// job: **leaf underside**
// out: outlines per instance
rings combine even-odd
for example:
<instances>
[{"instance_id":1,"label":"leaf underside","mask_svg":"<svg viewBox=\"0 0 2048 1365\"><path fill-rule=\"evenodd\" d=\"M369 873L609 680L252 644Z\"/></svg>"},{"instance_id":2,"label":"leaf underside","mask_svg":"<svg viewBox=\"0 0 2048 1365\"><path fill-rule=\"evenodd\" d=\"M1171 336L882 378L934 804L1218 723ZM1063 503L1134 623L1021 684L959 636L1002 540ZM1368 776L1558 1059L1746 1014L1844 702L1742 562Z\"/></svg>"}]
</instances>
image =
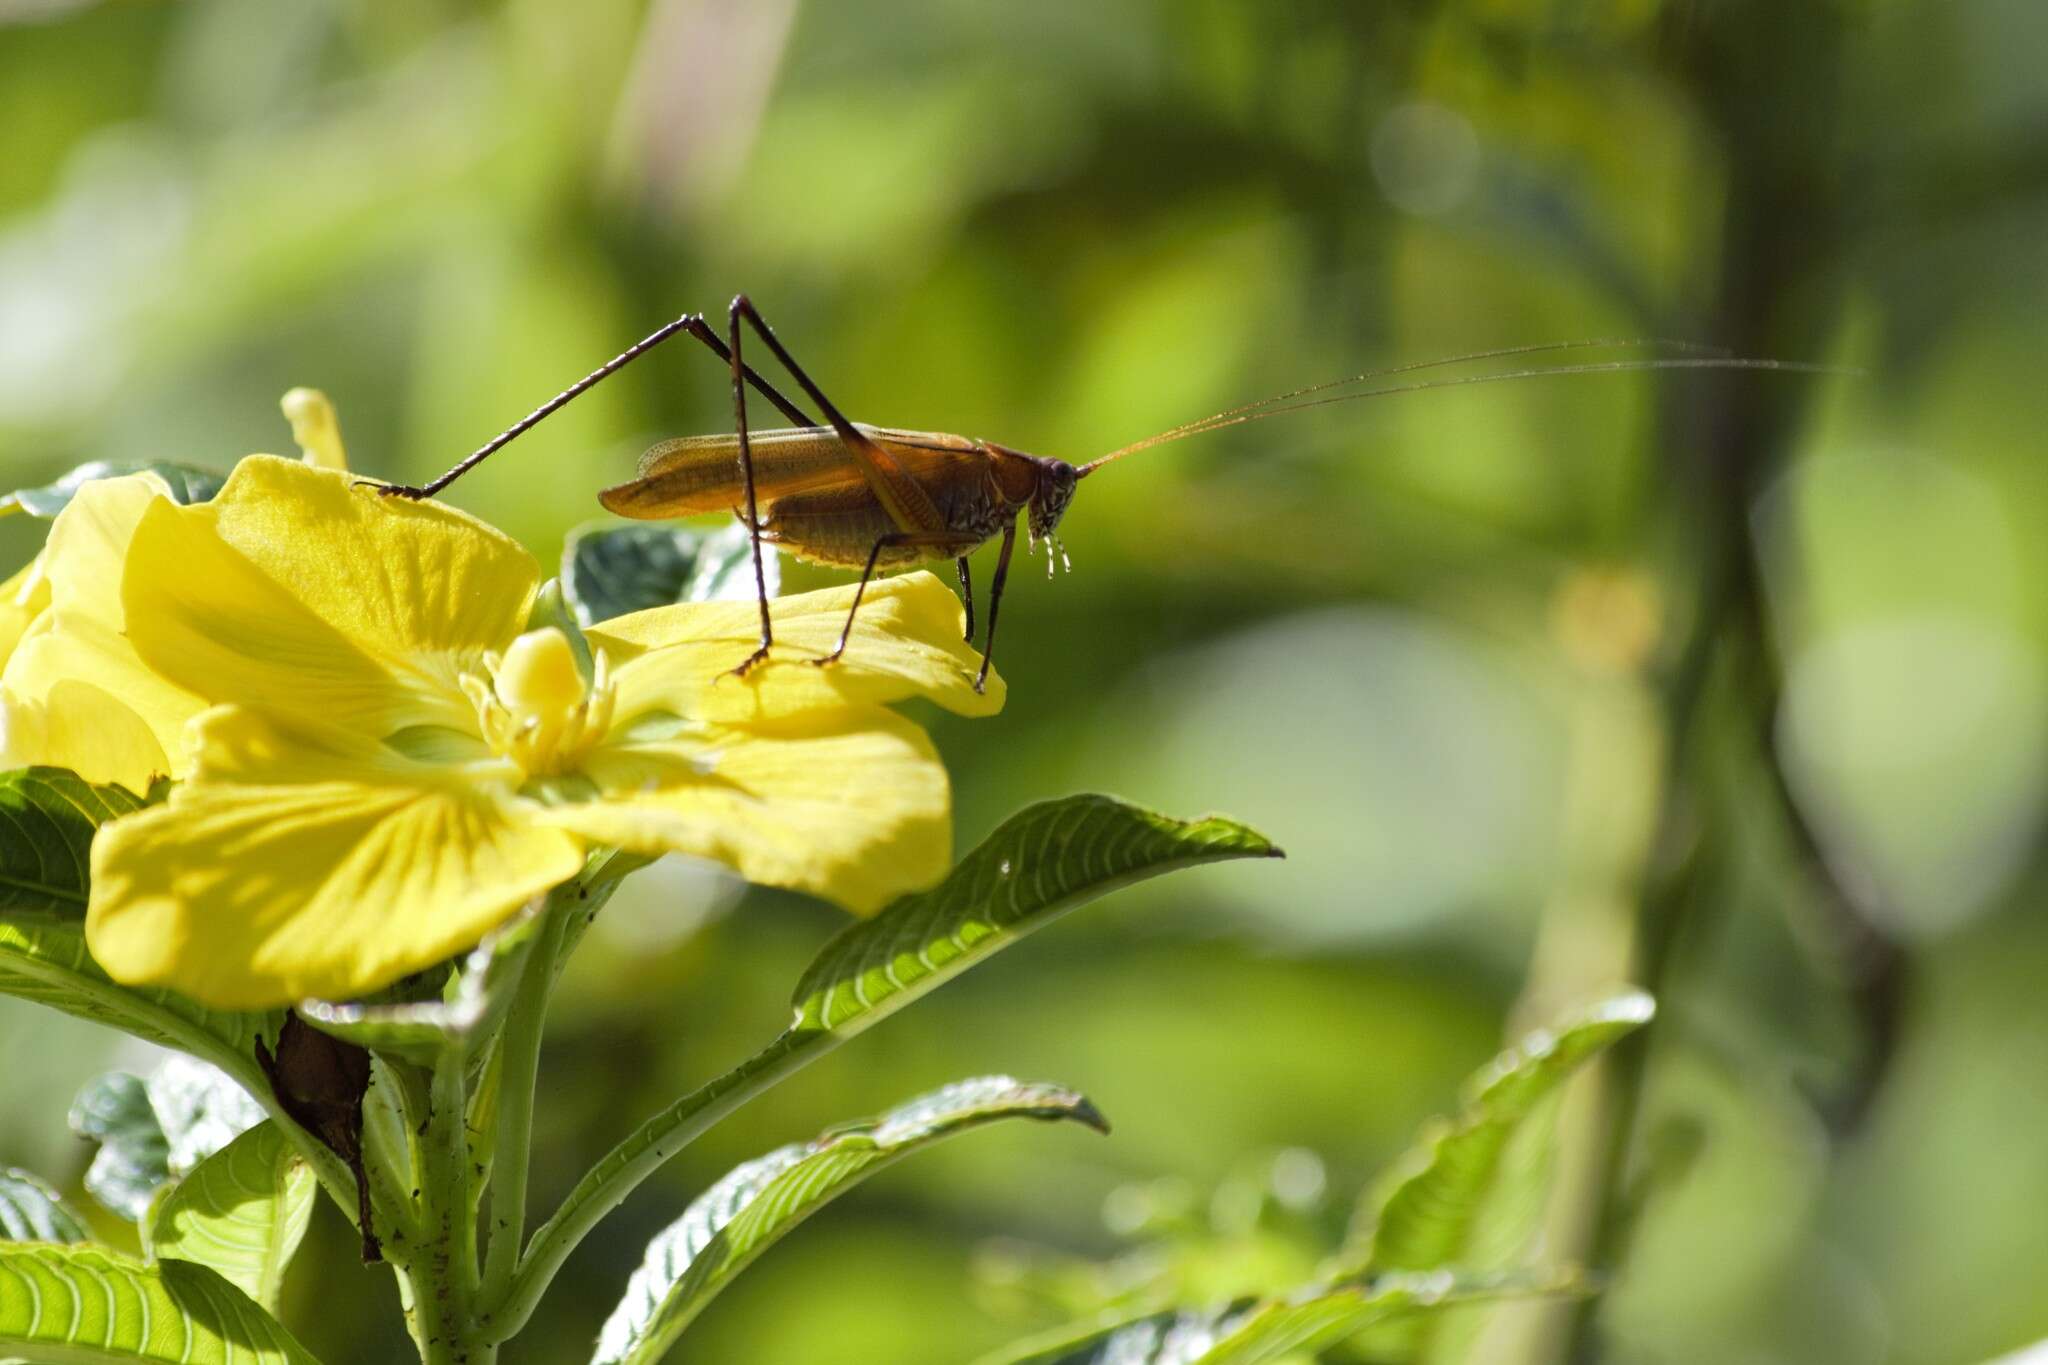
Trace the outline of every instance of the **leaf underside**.
<instances>
[{"instance_id":1,"label":"leaf underside","mask_svg":"<svg viewBox=\"0 0 2048 1365\"><path fill-rule=\"evenodd\" d=\"M209 1266L267 1310L275 1311L284 1273L310 1219L318 1184L313 1173L272 1122L266 1121L240 1135L159 1195L148 1216L149 1246L156 1258L194 1261Z\"/></svg>"},{"instance_id":2,"label":"leaf underside","mask_svg":"<svg viewBox=\"0 0 2048 1365\"><path fill-rule=\"evenodd\" d=\"M225 478L214 471L180 463L159 461L94 461L78 466L49 484L40 487L20 489L0 497L0 516L21 511L42 519L55 518L85 484L96 480L147 472L156 474L168 487L173 500L182 504L206 502L217 494Z\"/></svg>"},{"instance_id":3,"label":"leaf underside","mask_svg":"<svg viewBox=\"0 0 2048 1365\"><path fill-rule=\"evenodd\" d=\"M737 522L716 530L640 523L621 526L598 524L573 533L564 551L561 574L562 589L581 625L587 627L631 612L683 602L754 597L750 537ZM779 563L773 546L763 545L763 569L769 596L779 589Z\"/></svg>"},{"instance_id":4,"label":"leaf underside","mask_svg":"<svg viewBox=\"0 0 2048 1365\"><path fill-rule=\"evenodd\" d=\"M183 1176L264 1118L262 1108L225 1072L193 1057L174 1055L165 1059L146 1081L126 1072L107 1073L86 1084L75 1099L68 1119L74 1132L102 1144L84 1180L88 1191L107 1208L129 1221L140 1221L161 1188L175 1177Z\"/></svg>"}]
</instances>

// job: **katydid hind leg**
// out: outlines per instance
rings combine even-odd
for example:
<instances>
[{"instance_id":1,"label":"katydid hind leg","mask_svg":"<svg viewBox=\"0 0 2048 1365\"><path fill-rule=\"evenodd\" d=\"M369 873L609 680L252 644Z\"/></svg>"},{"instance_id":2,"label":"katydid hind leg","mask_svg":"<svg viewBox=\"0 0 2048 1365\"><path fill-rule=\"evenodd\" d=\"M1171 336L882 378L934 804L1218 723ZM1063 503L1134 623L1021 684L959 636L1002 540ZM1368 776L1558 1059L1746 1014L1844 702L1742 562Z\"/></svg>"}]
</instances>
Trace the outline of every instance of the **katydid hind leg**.
<instances>
[{"instance_id":1,"label":"katydid hind leg","mask_svg":"<svg viewBox=\"0 0 2048 1365\"><path fill-rule=\"evenodd\" d=\"M975 633L973 592L971 583L969 557L963 554L956 559L956 565L965 613L964 641L971 644Z\"/></svg>"},{"instance_id":2,"label":"katydid hind leg","mask_svg":"<svg viewBox=\"0 0 2048 1365\"><path fill-rule=\"evenodd\" d=\"M1016 533L1016 523L1014 519L1005 526L992 584L989 603L987 632L984 640L982 664L973 686L976 693L982 693L990 670L1000 601L1004 591Z\"/></svg>"},{"instance_id":3,"label":"katydid hind leg","mask_svg":"<svg viewBox=\"0 0 2048 1365\"><path fill-rule=\"evenodd\" d=\"M436 478L423 485L377 485L381 494L419 500L435 495L553 413L679 333L687 333L699 339L724 362L731 362L728 350L700 314L685 314L660 328L551 398ZM750 367L741 366L744 378L798 426L815 425L810 417Z\"/></svg>"},{"instance_id":4,"label":"katydid hind leg","mask_svg":"<svg viewBox=\"0 0 2048 1365\"><path fill-rule=\"evenodd\" d=\"M737 349L739 320L744 318L781 364L844 440L856 445L865 444L866 439L853 424L824 393L792 356L745 294L739 294L731 303L731 344Z\"/></svg>"},{"instance_id":5,"label":"katydid hind leg","mask_svg":"<svg viewBox=\"0 0 2048 1365\"><path fill-rule=\"evenodd\" d=\"M748 528L759 609L761 630L758 648L732 671L741 677L767 656L773 644L772 625L766 583L753 463L751 455L746 408L745 364L742 355L740 313L737 299L729 317L729 362L731 370L738 455L745 495L745 522Z\"/></svg>"}]
</instances>

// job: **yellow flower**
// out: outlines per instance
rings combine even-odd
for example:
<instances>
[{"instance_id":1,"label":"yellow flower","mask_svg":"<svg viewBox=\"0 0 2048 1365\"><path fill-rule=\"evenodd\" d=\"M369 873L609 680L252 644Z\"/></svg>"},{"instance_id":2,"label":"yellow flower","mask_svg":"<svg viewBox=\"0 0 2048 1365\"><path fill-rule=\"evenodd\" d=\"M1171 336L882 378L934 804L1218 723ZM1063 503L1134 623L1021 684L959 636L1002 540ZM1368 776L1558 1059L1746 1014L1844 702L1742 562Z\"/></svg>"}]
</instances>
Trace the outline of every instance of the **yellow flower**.
<instances>
[{"instance_id":1,"label":"yellow flower","mask_svg":"<svg viewBox=\"0 0 2048 1365\"><path fill-rule=\"evenodd\" d=\"M948 779L924 733L885 705L918 694L967 715L1000 707L1000 682L976 696L956 600L933 576L918 573L871 586L846 660L826 670L800 662L828 651L852 596L847 587L777 601L778 658L742 679L725 674L754 644L753 602L658 607L588 631L590 673L561 629L526 629L540 576L533 558L489 525L438 504L387 500L339 475L272 458L246 458L212 504L152 504L136 529L122 586L131 640L150 668L214 706L196 721L197 767L166 803L103 827L94 845L88 939L95 957L120 981L169 985L214 1006L255 1008L309 996L355 997L467 947L528 899L574 875L592 845L704 855L756 881L811 891L861 913L941 876L951 858Z\"/></svg>"},{"instance_id":2,"label":"yellow flower","mask_svg":"<svg viewBox=\"0 0 2048 1365\"><path fill-rule=\"evenodd\" d=\"M91 781L118 783L141 795L157 776L184 777L190 766L186 725L204 706L198 697L158 676L143 663L128 638L120 585L129 544L146 508L170 494L160 476L146 472L86 482L54 520L44 550L0 592L0 769L45 764L69 768ZM308 463L331 469L346 468L338 425L327 397L313 389L294 389L281 404Z\"/></svg>"}]
</instances>

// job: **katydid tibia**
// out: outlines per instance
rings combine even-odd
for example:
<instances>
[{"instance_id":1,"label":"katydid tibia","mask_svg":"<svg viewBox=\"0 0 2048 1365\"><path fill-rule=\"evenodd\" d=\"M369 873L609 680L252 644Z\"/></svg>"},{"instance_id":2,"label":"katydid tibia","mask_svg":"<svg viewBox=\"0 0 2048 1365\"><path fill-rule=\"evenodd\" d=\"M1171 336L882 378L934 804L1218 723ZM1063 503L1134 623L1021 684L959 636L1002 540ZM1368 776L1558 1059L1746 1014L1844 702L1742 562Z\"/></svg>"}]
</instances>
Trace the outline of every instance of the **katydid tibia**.
<instances>
[{"instance_id":1,"label":"katydid tibia","mask_svg":"<svg viewBox=\"0 0 2048 1365\"><path fill-rule=\"evenodd\" d=\"M1576 349L1673 343L1591 340L1506 347L1376 370L1283 393L1162 431L1078 465L975 438L854 423L831 402L789 353L744 294L732 300L724 339L697 313L676 319L567 388L427 485L381 487L385 495L431 497L559 408L671 337L687 333L718 355L732 375L734 432L664 441L642 455L637 478L600 493L603 506L626 517L649 519L731 511L751 530L760 626L759 647L732 671L743 675L766 658L775 640L760 545L771 542L805 560L863 571L835 650L808 663L830 665L845 652L865 588L876 571L951 557L956 564L966 608L966 639L975 635L969 554L1000 535L976 692L984 687L1020 514L1030 541L1064 557L1056 532L1079 481L1115 459L1153 446L1310 407L1397 393L1555 375L1674 369L1828 370L1826 366L1712 355L1554 365L1332 393L1369 380L1459 363ZM753 330L824 418L821 424L742 359L742 323ZM747 387L751 386L795 426L757 432L749 428Z\"/></svg>"}]
</instances>

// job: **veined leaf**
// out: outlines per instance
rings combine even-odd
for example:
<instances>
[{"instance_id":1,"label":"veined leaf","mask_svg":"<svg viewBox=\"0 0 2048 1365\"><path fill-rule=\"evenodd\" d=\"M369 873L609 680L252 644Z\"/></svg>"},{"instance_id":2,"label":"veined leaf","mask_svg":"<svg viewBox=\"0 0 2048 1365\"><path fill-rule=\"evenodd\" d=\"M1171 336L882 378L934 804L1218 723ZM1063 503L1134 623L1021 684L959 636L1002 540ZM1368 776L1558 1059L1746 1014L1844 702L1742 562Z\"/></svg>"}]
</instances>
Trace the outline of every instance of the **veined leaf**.
<instances>
[{"instance_id":1,"label":"veined leaf","mask_svg":"<svg viewBox=\"0 0 2048 1365\"><path fill-rule=\"evenodd\" d=\"M1210 1310L1186 1310L1160 1314L1117 1328L1076 1348L1046 1354L1004 1357L1021 1365L1275 1365L1276 1361L1313 1361L1319 1352L1368 1329L1393 1323L1421 1320L1450 1306L1516 1297L1552 1296L1584 1292L1575 1277L1462 1277L1442 1272L1425 1275L1396 1274L1365 1281L1322 1286L1287 1298Z\"/></svg>"},{"instance_id":2,"label":"veined leaf","mask_svg":"<svg viewBox=\"0 0 2048 1365\"><path fill-rule=\"evenodd\" d=\"M1503 1155L1516 1131L1583 1064L1654 1017L1654 1001L1642 992L1628 992L1603 1002L1557 1028L1532 1032L1468 1081L1466 1104L1457 1119L1433 1126L1367 1197L1347 1256L1363 1271L1432 1270L1465 1263L1471 1237L1489 1201L1496 1196Z\"/></svg>"},{"instance_id":3,"label":"veined leaf","mask_svg":"<svg viewBox=\"0 0 2048 1365\"><path fill-rule=\"evenodd\" d=\"M0 1358L86 1362L174 1362L178 1365L318 1365L314 1358L274 1318L211 1269L193 1262L165 1261L151 1267L98 1247L0 1243Z\"/></svg>"},{"instance_id":4,"label":"veined leaf","mask_svg":"<svg viewBox=\"0 0 2048 1365\"><path fill-rule=\"evenodd\" d=\"M1193 1365L1262 1365L1299 1355L1313 1359L1318 1353L1371 1328L1400 1321L1428 1321L1443 1310L1458 1305L1534 1296L1554 1297L1585 1292L1579 1278L1567 1272L1540 1278L1516 1275L1475 1277L1439 1271L1426 1274L1390 1274L1368 1281L1333 1286L1290 1299L1263 1303L1230 1320L1207 1350L1193 1358Z\"/></svg>"},{"instance_id":5,"label":"veined leaf","mask_svg":"<svg viewBox=\"0 0 2048 1365\"><path fill-rule=\"evenodd\" d=\"M66 1205L58 1191L34 1175L18 1168L0 1166L0 1241L30 1241L60 1243L74 1243L88 1240L89 1232L82 1219Z\"/></svg>"},{"instance_id":6,"label":"veined leaf","mask_svg":"<svg viewBox=\"0 0 2048 1365\"><path fill-rule=\"evenodd\" d=\"M105 821L141 808L144 801L120 786L90 784L63 767L32 767L0 773L0 917L17 921L26 919L82 922L89 889L89 850L94 831Z\"/></svg>"},{"instance_id":7,"label":"veined leaf","mask_svg":"<svg viewBox=\"0 0 2048 1365\"><path fill-rule=\"evenodd\" d=\"M1172 819L1101 796L1078 796L1030 806L1007 821L933 890L900 899L875 917L847 928L827 944L798 982L795 1029L856 1033L1075 906L1125 885L1173 869L1235 858L1281 856L1281 851L1257 831L1218 816L1192 822Z\"/></svg>"},{"instance_id":8,"label":"veined leaf","mask_svg":"<svg viewBox=\"0 0 2048 1365\"><path fill-rule=\"evenodd\" d=\"M828 944L798 982L793 1025L763 1051L649 1119L590 1170L533 1238L513 1292L517 1302L502 1327L515 1331L561 1262L597 1221L688 1142L753 1096L971 966L1067 912L1111 890L1175 869L1240 858L1281 856L1280 850L1256 831L1221 817L1182 822L1101 796L1084 795L1033 805L1015 815L965 858L937 889L901 898L874 918L851 927Z\"/></svg>"},{"instance_id":9,"label":"veined leaf","mask_svg":"<svg viewBox=\"0 0 2048 1365\"><path fill-rule=\"evenodd\" d=\"M22 511L41 519L52 519L67 506L80 488L91 481L145 472L156 474L168 485L172 499L181 504L204 502L215 496L224 483L224 476L210 470L173 462L151 461L94 461L76 467L55 481L42 487L21 489L0 497L0 516Z\"/></svg>"},{"instance_id":10,"label":"veined leaf","mask_svg":"<svg viewBox=\"0 0 2048 1365\"><path fill-rule=\"evenodd\" d=\"M835 1130L806 1145L792 1144L734 1169L691 1205L682 1217L652 1242L621 1303L603 1328L594 1361L601 1365L647 1365L661 1358L686 1326L717 1293L760 1254L818 1208L887 1165L934 1141L1000 1119L1074 1120L1106 1132L1106 1124L1085 1097L1063 1088L994 1076L960 1082L912 1100L876 1120Z\"/></svg>"},{"instance_id":11,"label":"veined leaf","mask_svg":"<svg viewBox=\"0 0 2048 1365\"><path fill-rule=\"evenodd\" d=\"M0 918L0 993L35 1001L85 1019L115 1027L147 1041L199 1056L254 1086L262 1083L253 1061L253 1042L262 1031L274 1033L281 1023L281 1014L227 1012L210 1009L172 991L121 986L111 981L89 955L80 924L11 923Z\"/></svg>"},{"instance_id":12,"label":"veined leaf","mask_svg":"<svg viewBox=\"0 0 2048 1365\"><path fill-rule=\"evenodd\" d=\"M750 536L737 522L715 531L635 522L627 525L593 525L573 533L564 551L560 583L579 620L585 627L639 610L676 603L754 597ZM779 590L779 564L774 546L763 545L763 569L770 597Z\"/></svg>"},{"instance_id":13,"label":"veined leaf","mask_svg":"<svg viewBox=\"0 0 2048 1365\"><path fill-rule=\"evenodd\" d=\"M195 1261L210 1267L266 1309L274 1312L285 1269L301 1240L312 1211L317 1185L314 1173L271 1122L265 1121L241 1134L161 1192L148 1213L146 1244L155 1258Z\"/></svg>"},{"instance_id":14,"label":"veined leaf","mask_svg":"<svg viewBox=\"0 0 2048 1365\"><path fill-rule=\"evenodd\" d=\"M127 1073L108 1073L85 1086L73 1103L69 1125L81 1136L96 1139L102 1145L85 1177L85 1186L101 1204L130 1221L139 1221L160 1187L176 1176L182 1176L265 1117L260 1106L225 1073L196 1059L174 1054L146 1081Z\"/></svg>"}]
</instances>

